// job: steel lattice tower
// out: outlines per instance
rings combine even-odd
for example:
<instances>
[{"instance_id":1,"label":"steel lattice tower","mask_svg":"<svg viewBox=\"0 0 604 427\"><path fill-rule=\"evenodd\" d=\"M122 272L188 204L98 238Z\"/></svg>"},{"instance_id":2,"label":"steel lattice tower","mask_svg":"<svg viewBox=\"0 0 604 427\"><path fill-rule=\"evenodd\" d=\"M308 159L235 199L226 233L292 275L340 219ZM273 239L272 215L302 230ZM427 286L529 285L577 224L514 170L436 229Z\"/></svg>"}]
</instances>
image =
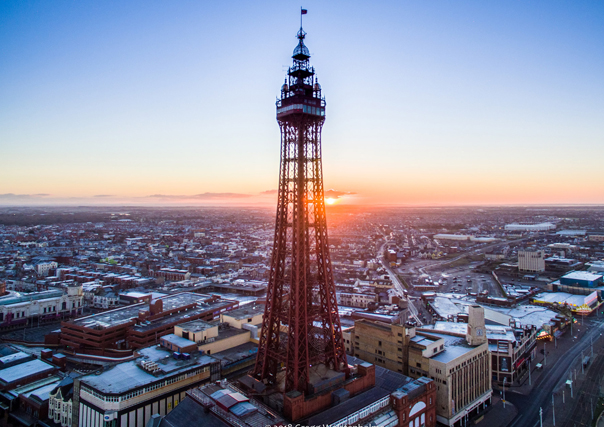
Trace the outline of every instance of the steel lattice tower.
<instances>
[{"instance_id":1,"label":"steel lattice tower","mask_svg":"<svg viewBox=\"0 0 604 427\"><path fill-rule=\"evenodd\" d=\"M293 64L290 68L277 105L277 119L281 132L281 153L277 213L266 306L255 367L253 372L254 378L276 385L278 371L285 366L285 392L296 390L305 393L310 377L309 368L317 364L323 364L330 369L349 373L339 317L328 244L321 156L321 131L325 118L325 100L321 94L321 88L314 76L314 68L309 64L310 53L304 43L305 33L301 26L297 36L299 42L293 53Z\"/></svg>"}]
</instances>

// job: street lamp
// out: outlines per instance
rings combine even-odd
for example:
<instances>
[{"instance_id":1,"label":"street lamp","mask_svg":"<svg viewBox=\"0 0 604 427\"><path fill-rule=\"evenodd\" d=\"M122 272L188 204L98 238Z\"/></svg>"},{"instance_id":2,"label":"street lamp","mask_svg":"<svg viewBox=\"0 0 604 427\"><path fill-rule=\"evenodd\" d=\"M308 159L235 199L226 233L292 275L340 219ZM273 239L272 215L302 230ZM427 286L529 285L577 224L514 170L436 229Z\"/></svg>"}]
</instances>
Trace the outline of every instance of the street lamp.
<instances>
[{"instance_id":1,"label":"street lamp","mask_svg":"<svg viewBox=\"0 0 604 427\"><path fill-rule=\"evenodd\" d=\"M507 379L507 377L504 377L503 384L503 406L505 409L505 386Z\"/></svg>"}]
</instances>

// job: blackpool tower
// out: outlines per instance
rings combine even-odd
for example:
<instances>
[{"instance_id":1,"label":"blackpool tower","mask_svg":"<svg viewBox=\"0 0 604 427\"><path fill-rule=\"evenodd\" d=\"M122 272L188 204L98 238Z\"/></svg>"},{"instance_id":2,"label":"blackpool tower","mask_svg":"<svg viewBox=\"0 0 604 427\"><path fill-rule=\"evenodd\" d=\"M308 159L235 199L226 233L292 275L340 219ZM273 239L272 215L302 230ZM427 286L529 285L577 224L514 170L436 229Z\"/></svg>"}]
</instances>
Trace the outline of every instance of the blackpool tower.
<instances>
[{"instance_id":1,"label":"blackpool tower","mask_svg":"<svg viewBox=\"0 0 604 427\"><path fill-rule=\"evenodd\" d=\"M321 132L325 117L325 102L313 68L309 63L310 53L304 42L306 34L301 26L297 35L298 43L293 52L293 64L288 70L277 104L277 118L281 133L281 153L277 211L273 250L271 259L269 283L257 357L253 375L256 379L279 387L285 392L296 390L304 394L308 393L314 369L320 368L348 374L348 368L338 311L335 288L329 252L322 171Z\"/></svg>"}]
</instances>

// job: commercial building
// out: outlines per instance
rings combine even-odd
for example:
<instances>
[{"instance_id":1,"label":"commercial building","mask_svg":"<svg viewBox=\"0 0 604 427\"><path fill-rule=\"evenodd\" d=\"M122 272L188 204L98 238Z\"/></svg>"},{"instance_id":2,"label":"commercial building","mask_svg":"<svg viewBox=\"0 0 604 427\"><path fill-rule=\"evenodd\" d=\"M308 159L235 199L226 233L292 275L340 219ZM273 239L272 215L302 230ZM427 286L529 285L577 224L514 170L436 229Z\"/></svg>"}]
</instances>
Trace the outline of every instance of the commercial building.
<instances>
[{"instance_id":1,"label":"commercial building","mask_svg":"<svg viewBox=\"0 0 604 427\"><path fill-rule=\"evenodd\" d=\"M547 222L542 223L534 224L524 224L514 223L505 225L504 229L507 231L519 231L536 232L553 230L556 228L555 224Z\"/></svg>"},{"instance_id":2,"label":"commercial building","mask_svg":"<svg viewBox=\"0 0 604 427\"><path fill-rule=\"evenodd\" d=\"M409 341L414 334L414 330L399 324L389 324L382 322L362 319L356 321L353 333L353 342L351 348L351 353L356 357L366 361L396 372L403 374L407 374L408 370L408 353L405 348L409 346Z\"/></svg>"},{"instance_id":3,"label":"commercial building","mask_svg":"<svg viewBox=\"0 0 604 427\"><path fill-rule=\"evenodd\" d=\"M355 355L379 366L394 368L399 371L414 378L426 377L434 379L436 387L436 414L438 422L452 426L461 426L465 418L480 413L491 401L491 357L484 324L484 310L479 306L470 306L464 337L459 337L431 332L430 333L399 325L363 320L355 321L354 344L353 350Z\"/></svg>"},{"instance_id":4,"label":"commercial building","mask_svg":"<svg viewBox=\"0 0 604 427\"><path fill-rule=\"evenodd\" d=\"M74 380L75 386L72 427L131 427L146 426L153 414L166 415L184 399L186 391L210 381L218 380L220 376L219 362L209 356L193 355L189 359L175 358L169 350L153 346L139 350L140 358L113 366L101 373L88 375Z\"/></svg>"},{"instance_id":5,"label":"commercial building","mask_svg":"<svg viewBox=\"0 0 604 427\"><path fill-rule=\"evenodd\" d=\"M432 334L421 333L412 339L409 349L409 376L414 377L426 376L434 379L437 386L437 419L440 423L450 426L459 426L464 425L469 417L480 413L490 403L492 394L491 383L491 359L485 330L484 317L484 312L480 306L471 306L470 310L466 338L454 337L442 334Z\"/></svg>"},{"instance_id":6,"label":"commercial building","mask_svg":"<svg viewBox=\"0 0 604 427\"><path fill-rule=\"evenodd\" d=\"M493 381L503 382L505 377L507 383L511 384L523 376L526 372L532 359L536 356L537 328L533 326L517 327L511 327L496 325L486 325L485 328L491 355L491 377ZM467 323L437 321L434 325L427 325L420 327L418 331L461 337L465 337L467 330Z\"/></svg>"},{"instance_id":7,"label":"commercial building","mask_svg":"<svg viewBox=\"0 0 604 427\"><path fill-rule=\"evenodd\" d=\"M545 252L541 250L524 249L526 250L518 250L518 267L519 271L524 272L541 272L545 271Z\"/></svg>"},{"instance_id":8,"label":"commercial building","mask_svg":"<svg viewBox=\"0 0 604 427\"><path fill-rule=\"evenodd\" d=\"M78 353L108 356L122 356L127 355L115 350L131 350L159 343L159 339L163 336L173 333L176 325L192 320L199 319L207 321L218 319L221 313L238 307L238 301L227 300L214 296L184 292L177 294L171 295L146 303L136 304L98 314L64 322L61 326L61 344Z\"/></svg>"},{"instance_id":9,"label":"commercial building","mask_svg":"<svg viewBox=\"0 0 604 427\"><path fill-rule=\"evenodd\" d=\"M375 386L357 391L354 387L341 388L323 410L296 422L300 425L322 425L326 426L373 425L392 427L414 426L433 427L436 423L436 395L434 382L428 378L413 379L350 357L348 361L353 367L353 378L347 383L354 384L359 382L357 374L374 376ZM208 385L187 391L187 399L177 408L158 423L158 427L188 427L193 423L203 423L203 425L250 426L285 425L289 422L280 412L252 397L247 395L241 384L232 384L223 380L219 383ZM198 414L196 419L189 414Z\"/></svg>"},{"instance_id":10,"label":"commercial building","mask_svg":"<svg viewBox=\"0 0 604 427\"><path fill-rule=\"evenodd\" d=\"M10 292L6 295L0 297L0 328L10 328L18 326L24 326L34 321L44 322L47 321L55 321L63 318L74 317L82 312L83 306L83 300L82 285L69 286L66 290L59 289L36 292L21 293L19 292Z\"/></svg>"},{"instance_id":11,"label":"commercial building","mask_svg":"<svg viewBox=\"0 0 604 427\"><path fill-rule=\"evenodd\" d=\"M587 295L572 294L563 292L546 292L536 295L533 300L533 303L548 306L566 306L573 312L579 314L589 314L598 306L598 294L596 290Z\"/></svg>"},{"instance_id":12,"label":"commercial building","mask_svg":"<svg viewBox=\"0 0 604 427\"><path fill-rule=\"evenodd\" d=\"M603 276L604 275L586 271L573 271L568 273L560 278L560 284L568 286L593 288L603 286Z\"/></svg>"}]
</instances>

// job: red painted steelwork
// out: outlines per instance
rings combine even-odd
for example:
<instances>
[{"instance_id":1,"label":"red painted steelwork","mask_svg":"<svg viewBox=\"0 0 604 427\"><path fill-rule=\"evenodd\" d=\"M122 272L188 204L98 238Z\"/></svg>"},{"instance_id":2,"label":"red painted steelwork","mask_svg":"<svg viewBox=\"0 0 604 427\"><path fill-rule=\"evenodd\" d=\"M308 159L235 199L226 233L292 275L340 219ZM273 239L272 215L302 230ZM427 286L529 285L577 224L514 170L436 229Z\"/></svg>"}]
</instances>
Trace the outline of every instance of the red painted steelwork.
<instances>
[{"instance_id":1,"label":"red painted steelwork","mask_svg":"<svg viewBox=\"0 0 604 427\"><path fill-rule=\"evenodd\" d=\"M314 68L310 66L308 50L304 44L305 33L301 28L297 36L300 42L294 51L294 60L281 91L281 98L277 103L277 118L281 131L281 158L276 223L266 306L259 343L259 348L253 375L258 379L274 385L277 381L277 373L285 367L285 392L296 390L305 393L310 379L309 367L321 363L336 371L347 372L348 368L339 317L328 244L321 156L321 131L325 118L325 101L321 94L321 88L314 78Z\"/></svg>"}]
</instances>

